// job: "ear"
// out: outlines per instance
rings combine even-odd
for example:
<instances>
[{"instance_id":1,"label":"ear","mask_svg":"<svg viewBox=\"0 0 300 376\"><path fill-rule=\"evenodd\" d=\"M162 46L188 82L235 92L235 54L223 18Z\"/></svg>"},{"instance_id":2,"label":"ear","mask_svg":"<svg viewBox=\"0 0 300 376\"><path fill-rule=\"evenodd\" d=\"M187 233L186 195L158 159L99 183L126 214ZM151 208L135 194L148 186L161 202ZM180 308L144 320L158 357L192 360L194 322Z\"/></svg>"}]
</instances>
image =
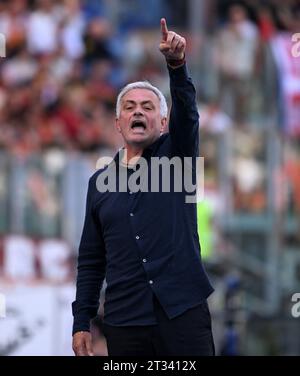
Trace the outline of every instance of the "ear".
<instances>
[{"instance_id":1,"label":"ear","mask_svg":"<svg viewBox=\"0 0 300 376\"><path fill-rule=\"evenodd\" d=\"M121 132L120 122L118 118L116 118L115 121L115 125L117 129L117 130L120 134Z\"/></svg>"},{"instance_id":2,"label":"ear","mask_svg":"<svg viewBox=\"0 0 300 376\"><path fill-rule=\"evenodd\" d=\"M167 125L167 118L165 117L161 119L161 124L160 131L161 135L165 130Z\"/></svg>"}]
</instances>

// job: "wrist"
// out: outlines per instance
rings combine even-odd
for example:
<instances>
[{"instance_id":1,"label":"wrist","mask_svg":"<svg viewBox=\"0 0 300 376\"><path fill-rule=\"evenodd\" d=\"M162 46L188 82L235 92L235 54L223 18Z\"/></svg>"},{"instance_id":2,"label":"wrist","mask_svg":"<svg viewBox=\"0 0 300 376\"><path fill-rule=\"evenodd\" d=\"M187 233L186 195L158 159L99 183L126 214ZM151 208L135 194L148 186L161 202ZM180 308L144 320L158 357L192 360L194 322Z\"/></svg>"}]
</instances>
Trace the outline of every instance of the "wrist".
<instances>
[{"instance_id":1,"label":"wrist","mask_svg":"<svg viewBox=\"0 0 300 376\"><path fill-rule=\"evenodd\" d=\"M167 58L166 60L168 65L172 68L177 68L184 65L186 61L185 57L185 53L182 58L178 59L169 59Z\"/></svg>"}]
</instances>

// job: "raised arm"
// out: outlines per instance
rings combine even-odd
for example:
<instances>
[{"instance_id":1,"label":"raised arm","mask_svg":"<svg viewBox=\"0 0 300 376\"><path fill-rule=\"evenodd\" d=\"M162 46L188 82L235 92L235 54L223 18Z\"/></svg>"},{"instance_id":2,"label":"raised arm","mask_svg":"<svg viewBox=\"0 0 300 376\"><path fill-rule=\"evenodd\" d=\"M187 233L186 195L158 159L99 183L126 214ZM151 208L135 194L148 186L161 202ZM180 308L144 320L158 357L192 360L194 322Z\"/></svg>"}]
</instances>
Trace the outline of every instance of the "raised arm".
<instances>
[{"instance_id":1,"label":"raised arm","mask_svg":"<svg viewBox=\"0 0 300 376\"><path fill-rule=\"evenodd\" d=\"M199 138L198 134L199 122L199 118L196 101L196 91L188 72L185 60L186 39L172 31L169 31L164 17L161 21L161 41L159 46L160 50L165 57L168 64L168 68L170 79L170 87L172 102L170 117L169 128L171 139L177 153L182 156L198 156L198 148Z\"/></svg>"},{"instance_id":2,"label":"raised arm","mask_svg":"<svg viewBox=\"0 0 300 376\"><path fill-rule=\"evenodd\" d=\"M89 332L90 324L90 319L97 315L99 304L99 299L101 290L105 276L106 270L106 263L105 248L100 224L93 210L93 198L96 191L96 184L93 176L89 182L89 186L87 195L86 212L83 230L79 248L78 263L78 270L76 288L76 299L72 304L72 309L74 318L73 329L73 349L76 355L92 355L91 336Z\"/></svg>"}]
</instances>

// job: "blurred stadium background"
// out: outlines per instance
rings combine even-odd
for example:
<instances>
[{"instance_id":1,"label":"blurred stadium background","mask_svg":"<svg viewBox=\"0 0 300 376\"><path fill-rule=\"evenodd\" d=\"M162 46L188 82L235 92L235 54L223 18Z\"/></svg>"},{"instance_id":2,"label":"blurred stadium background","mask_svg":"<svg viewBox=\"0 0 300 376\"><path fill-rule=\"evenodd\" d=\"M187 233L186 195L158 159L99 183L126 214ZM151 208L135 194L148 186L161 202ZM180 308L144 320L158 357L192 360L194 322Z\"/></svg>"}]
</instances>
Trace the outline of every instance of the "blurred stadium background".
<instances>
[{"instance_id":1,"label":"blurred stadium background","mask_svg":"<svg viewBox=\"0 0 300 376\"><path fill-rule=\"evenodd\" d=\"M81 0L52 1L48 0L1 0L0 5L0 31L6 38L6 57L0 58L0 291L6 302L6 317L0 318L0 355L71 355L71 303L75 295L76 259L84 216L87 182L101 156L114 154L123 143L114 128L114 107L118 90L130 80L147 79L159 87L169 98L168 79L164 61L158 50L160 17L166 17L170 28L184 34L188 43L187 61L197 89L199 103L201 156L205 157L205 200L198 205L200 239L203 259L216 289L209 301L212 313L217 353L225 355L300 355L299 318L292 317L292 296L300 290L300 58L292 55L292 35L300 31L300 2L295 0L250 0L242 2L215 0ZM105 343L101 335L101 321L98 317L93 323L94 345L97 354L105 354Z\"/></svg>"}]
</instances>

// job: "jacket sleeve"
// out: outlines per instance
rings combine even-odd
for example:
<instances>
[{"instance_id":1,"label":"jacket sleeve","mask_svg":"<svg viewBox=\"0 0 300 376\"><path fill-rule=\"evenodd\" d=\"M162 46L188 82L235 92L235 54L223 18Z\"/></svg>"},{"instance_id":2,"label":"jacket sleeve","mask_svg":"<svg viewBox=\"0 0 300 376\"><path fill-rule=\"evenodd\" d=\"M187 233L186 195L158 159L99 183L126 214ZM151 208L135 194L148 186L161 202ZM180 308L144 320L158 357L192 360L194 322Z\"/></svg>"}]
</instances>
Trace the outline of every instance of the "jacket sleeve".
<instances>
[{"instance_id":1,"label":"jacket sleeve","mask_svg":"<svg viewBox=\"0 0 300 376\"><path fill-rule=\"evenodd\" d=\"M96 191L96 185L95 181L92 177L89 182L86 205L86 211L83 230L79 247L76 289L76 299L72 304L72 310L74 318L72 334L78 331L90 331L90 319L96 316L99 305L100 294L106 271L106 260L105 249L100 222L93 211L93 196Z\"/></svg>"},{"instance_id":2,"label":"jacket sleeve","mask_svg":"<svg viewBox=\"0 0 300 376\"><path fill-rule=\"evenodd\" d=\"M196 101L196 91L188 72L186 64L177 68L168 67L170 79L170 88L172 101L172 105L170 115L169 128L172 144L179 155L185 157L193 157L198 156L199 150L199 135L198 131L199 127L199 118Z\"/></svg>"}]
</instances>

